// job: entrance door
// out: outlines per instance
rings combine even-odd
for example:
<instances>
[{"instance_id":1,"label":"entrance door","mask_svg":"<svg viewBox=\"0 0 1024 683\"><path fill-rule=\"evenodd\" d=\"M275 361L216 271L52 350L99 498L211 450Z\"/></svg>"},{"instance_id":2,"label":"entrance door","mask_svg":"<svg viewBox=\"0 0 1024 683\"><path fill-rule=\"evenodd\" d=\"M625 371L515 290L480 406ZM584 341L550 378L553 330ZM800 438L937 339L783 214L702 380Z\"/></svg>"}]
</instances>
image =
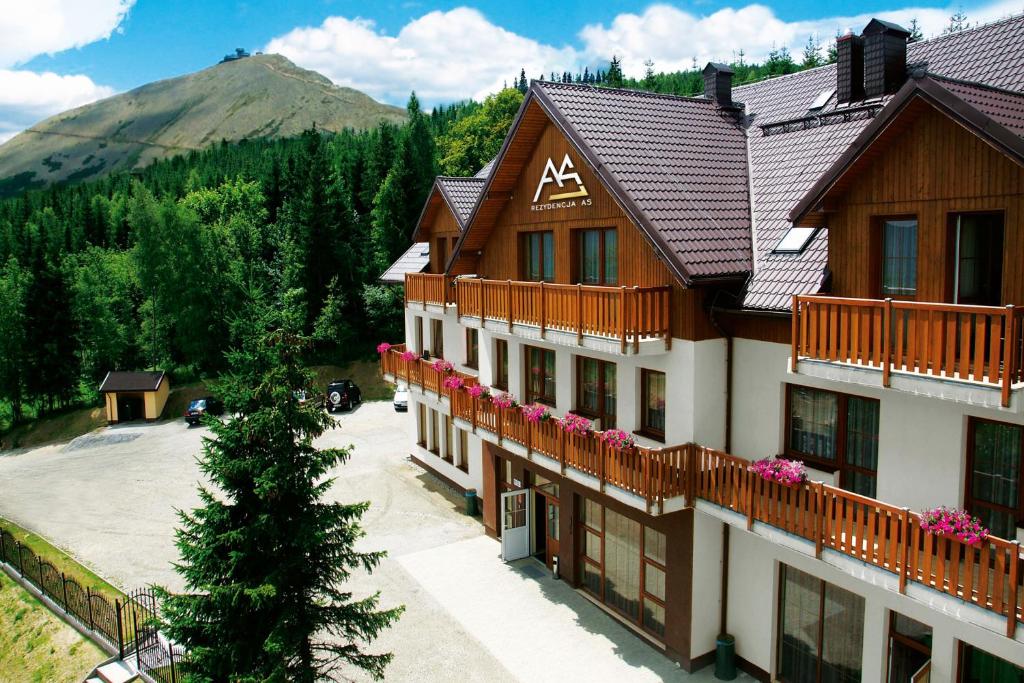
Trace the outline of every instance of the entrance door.
<instances>
[{"instance_id":1,"label":"entrance door","mask_svg":"<svg viewBox=\"0 0 1024 683\"><path fill-rule=\"evenodd\" d=\"M546 536L545 555L545 562L549 569L553 564L553 558L559 555L559 520L560 512L559 501L552 497L546 497L545 502Z\"/></svg>"},{"instance_id":2,"label":"entrance door","mask_svg":"<svg viewBox=\"0 0 1024 683\"><path fill-rule=\"evenodd\" d=\"M1003 252L1003 215L998 213L982 213L978 214L959 214L954 217L954 303L974 305L999 305L1001 297L1001 283Z\"/></svg>"},{"instance_id":3,"label":"entrance door","mask_svg":"<svg viewBox=\"0 0 1024 683\"><path fill-rule=\"evenodd\" d=\"M501 508L502 516L501 527L502 559L507 562L527 557L530 553L530 537L529 518L531 493L529 489L521 489L501 494Z\"/></svg>"}]
</instances>

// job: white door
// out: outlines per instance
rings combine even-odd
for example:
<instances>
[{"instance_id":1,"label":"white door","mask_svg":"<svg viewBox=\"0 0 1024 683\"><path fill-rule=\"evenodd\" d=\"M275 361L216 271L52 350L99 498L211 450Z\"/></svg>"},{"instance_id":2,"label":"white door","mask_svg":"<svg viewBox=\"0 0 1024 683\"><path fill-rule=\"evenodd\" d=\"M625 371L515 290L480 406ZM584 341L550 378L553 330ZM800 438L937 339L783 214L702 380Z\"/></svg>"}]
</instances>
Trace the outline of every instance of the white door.
<instances>
[{"instance_id":1,"label":"white door","mask_svg":"<svg viewBox=\"0 0 1024 683\"><path fill-rule=\"evenodd\" d=\"M529 526L531 499L530 491L525 489L502 493L501 498L501 525L502 559L507 562L527 557L530 551L530 530Z\"/></svg>"}]
</instances>

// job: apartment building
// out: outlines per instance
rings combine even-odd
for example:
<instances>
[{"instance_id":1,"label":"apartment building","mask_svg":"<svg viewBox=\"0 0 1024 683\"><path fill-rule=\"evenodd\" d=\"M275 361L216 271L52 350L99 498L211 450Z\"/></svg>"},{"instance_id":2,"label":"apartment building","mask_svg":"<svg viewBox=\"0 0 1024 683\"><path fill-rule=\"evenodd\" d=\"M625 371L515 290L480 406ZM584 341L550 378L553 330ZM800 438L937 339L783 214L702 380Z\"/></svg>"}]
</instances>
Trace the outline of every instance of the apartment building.
<instances>
[{"instance_id":1,"label":"apartment building","mask_svg":"<svg viewBox=\"0 0 1024 683\"><path fill-rule=\"evenodd\" d=\"M741 667L762 681L1024 681L1023 563L1018 544L1024 522L1024 319L1024 202L1024 18L1019 17L909 45L907 30L878 19L838 42L838 64L737 87L727 65L707 65L704 97L677 97L535 81L497 158L475 178L438 178L415 233L430 253L405 275L406 339L382 355L384 377L411 385L412 458L460 491L476 490L485 523L507 561L533 555L688 671L710 663L718 633L734 634ZM965 508L990 528L992 536L972 545L922 529L920 512L941 505ZM790 486L763 479L748 467L752 461L775 455L804 462L810 481ZM488 398L488 394L548 408L550 420ZM593 431L564 426L558 418L570 413L588 418Z\"/></svg>"}]
</instances>

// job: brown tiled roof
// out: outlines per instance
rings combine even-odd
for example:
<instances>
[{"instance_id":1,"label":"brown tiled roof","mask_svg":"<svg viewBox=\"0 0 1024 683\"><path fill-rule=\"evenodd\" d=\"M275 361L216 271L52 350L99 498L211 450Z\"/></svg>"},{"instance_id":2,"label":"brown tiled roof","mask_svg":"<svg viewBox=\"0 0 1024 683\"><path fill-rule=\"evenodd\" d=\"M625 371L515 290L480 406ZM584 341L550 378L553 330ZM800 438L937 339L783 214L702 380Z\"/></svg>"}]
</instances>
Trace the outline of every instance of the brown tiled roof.
<instances>
[{"instance_id":1,"label":"brown tiled roof","mask_svg":"<svg viewBox=\"0 0 1024 683\"><path fill-rule=\"evenodd\" d=\"M751 262L750 223L745 135L735 111L723 109L708 100L549 82L534 82L531 91L548 114L577 147L622 206L645 231L685 283L695 278L729 276L749 271Z\"/></svg>"},{"instance_id":2,"label":"brown tiled roof","mask_svg":"<svg viewBox=\"0 0 1024 683\"><path fill-rule=\"evenodd\" d=\"M981 84L939 77L933 79L959 99L983 114L994 123L1001 126L1011 133L1019 137L1024 137L1024 93L1010 91Z\"/></svg>"},{"instance_id":3,"label":"brown tiled roof","mask_svg":"<svg viewBox=\"0 0 1024 683\"><path fill-rule=\"evenodd\" d=\"M464 229L467 220L485 183L486 177L461 177L439 176L437 180L437 184L459 223L460 229Z\"/></svg>"},{"instance_id":4,"label":"brown tiled roof","mask_svg":"<svg viewBox=\"0 0 1024 683\"><path fill-rule=\"evenodd\" d=\"M163 371L143 371L139 372L123 371L110 371L106 376L99 389L100 393L117 392L140 392L155 391L166 376Z\"/></svg>"},{"instance_id":5,"label":"brown tiled roof","mask_svg":"<svg viewBox=\"0 0 1024 683\"><path fill-rule=\"evenodd\" d=\"M765 135L757 127L807 116L809 107L822 92L835 88L836 65L830 65L735 88L733 99L744 104L753 124L749 131L753 232L755 244L755 264L742 301L745 308L768 310L789 310L793 294L819 291L827 262L827 231L821 231L801 254L772 253L791 225L789 213L871 122L871 117ZM1012 91L1024 91L1024 17L1019 16L988 25L908 45L908 64L927 62L928 71L953 79L976 81ZM998 98L980 88L975 92L976 100L991 98L987 106L998 106ZM835 111L834 100L824 111Z\"/></svg>"}]
</instances>

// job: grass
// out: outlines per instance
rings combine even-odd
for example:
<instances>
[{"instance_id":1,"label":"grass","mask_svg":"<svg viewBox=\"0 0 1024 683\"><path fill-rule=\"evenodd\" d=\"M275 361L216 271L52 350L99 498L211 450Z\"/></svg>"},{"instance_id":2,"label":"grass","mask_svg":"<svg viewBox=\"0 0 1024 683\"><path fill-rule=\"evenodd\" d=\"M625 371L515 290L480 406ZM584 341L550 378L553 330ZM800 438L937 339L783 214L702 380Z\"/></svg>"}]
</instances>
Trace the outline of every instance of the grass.
<instances>
[{"instance_id":1,"label":"grass","mask_svg":"<svg viewBox=\"0 0 1024 683\"><path fill-rule=\"evenodd\" d=\"M0 435L0 443L3 448L33 447L50 443L67 441L98 428L106 423L106 416L103 407L95 406L75 409L23 423Z\"/></svg>"},{"instance_id":2,"label":"grass","mask_svg":"<svg viewBox=\"0 0 1024 683\"><path fill-rule=\"evenodd\" d=\"M95 593L101 594L112 603L116 600L124 600L123 592L100 577L63 551L49 543L46 539L15 524L4 518L0 518L0 528L14 536L17 541L70 578L78 582L83 588L88 587Z\"/></svg>"},{"instance_id":3,"label":"grass","mask_svg":"<svg viewBox=\"0 0 1024 683\"><path fill-rule=\"evenodd\" d=\"M41 683L53 681L81 681L94 666L105 659L106 655L96 646L54 615L33 596L0 571L0 673L0 678L7 683Z\"/></svg>"}]
</instances>

